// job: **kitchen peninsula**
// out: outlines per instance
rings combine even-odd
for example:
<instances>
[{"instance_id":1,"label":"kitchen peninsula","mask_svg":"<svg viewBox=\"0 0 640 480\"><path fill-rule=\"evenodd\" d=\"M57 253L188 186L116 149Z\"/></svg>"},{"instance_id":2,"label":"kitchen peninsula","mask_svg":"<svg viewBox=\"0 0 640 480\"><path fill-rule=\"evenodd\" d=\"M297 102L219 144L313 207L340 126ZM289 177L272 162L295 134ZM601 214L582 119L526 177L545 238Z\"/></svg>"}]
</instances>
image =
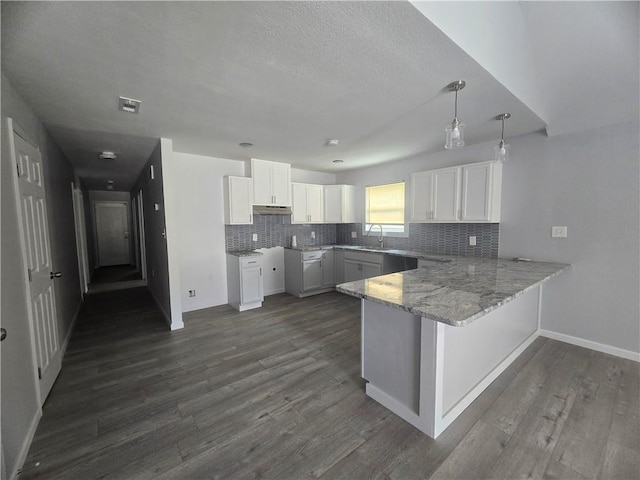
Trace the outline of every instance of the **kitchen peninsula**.
<instances>
[{"instance_id":1,"label":"kitchen peninsula","mask_svg":"<svg viewBox=\"0 0 640 480\"><path fill-rule=\"evenodd\" d=\"M337 291L362 298L362 376L367 382L366 391L368 395L434 439L536 338L539 326L542 284L563 271L568 265L564 264L470 257L440 257L420 260L420 268L337 285Z\"/></svg>"}]
</instances>

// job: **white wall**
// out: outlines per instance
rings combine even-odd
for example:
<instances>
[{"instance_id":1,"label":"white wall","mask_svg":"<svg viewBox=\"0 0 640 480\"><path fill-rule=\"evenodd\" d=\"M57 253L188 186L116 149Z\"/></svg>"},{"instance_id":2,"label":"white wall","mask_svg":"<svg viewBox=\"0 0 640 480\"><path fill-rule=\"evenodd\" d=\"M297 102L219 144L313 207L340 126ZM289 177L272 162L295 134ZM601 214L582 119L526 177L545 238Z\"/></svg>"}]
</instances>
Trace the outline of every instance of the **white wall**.
<instances>
[{"instance_id":1,"label":"white wall","mask_svg":"<svg viewBox=\"0 0 640 480\"><path fill-rule=\"evenodd\" d=\"M336 175L331 173L318 172L294 168L291 168L291 182L306 183L327 185L336 184Z\"/></svg>"},{"instance_id":2,"label":"white wall","mask_svg":"<svg viewBox=\"0 0 640 480\"><path fill-rule=\"evenodd\" d=\"M589 342L593 342L636 354L640 351L640 292L639 175L639 128L637 122L548 138L542 132L509 139L512 157L503 166L502 217L500 228L500 257L522 256L538 260L571 263L573 267L547 285L544 291L542 328ZM494 141L463 148L337 174L337 182L357 185L356 201L357 221L363 221L364 201L364 186L410 179L410 173L440 167L488 160L492 158ZM568 225L568 239L551 239L550 230L552 225ZM409 184L406 198L410 198Z\"/></svg>"},{"instance_id":3,"label":"white wall","mask_svg":"<svg viewBox=\"0 0 640 480\"><path fill-rule=\"evenodd\" d=\"M165 178L176 191L175 200L179 225L178 230L178 251L182 309L186 312L227 303L227 291L223 189L223 177L229 175L244 176L244 162L177 152L173 152L173 166ZM196 290L196 297L188 297L188 290Z\"/></svg>"}]
</instances>

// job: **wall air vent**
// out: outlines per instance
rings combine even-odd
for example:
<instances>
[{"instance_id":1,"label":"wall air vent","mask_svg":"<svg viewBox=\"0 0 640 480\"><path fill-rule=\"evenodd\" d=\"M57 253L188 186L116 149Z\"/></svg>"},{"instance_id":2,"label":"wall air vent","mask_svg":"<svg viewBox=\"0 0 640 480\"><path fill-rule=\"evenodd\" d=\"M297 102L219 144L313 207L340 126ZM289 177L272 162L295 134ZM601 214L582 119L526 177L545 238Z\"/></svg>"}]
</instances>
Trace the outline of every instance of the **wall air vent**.
<instances>
[{"instance_id":1,"label":"wall air vent","mask_svg":"<svg viewBox=\"0 0 640 480\"><path fill-rule=\"evenodd\" d=\"M123 97L119 97L119 110L124 111L130 113L139 113L140 106L142 101Z\"/></svg>"}]
</instances>

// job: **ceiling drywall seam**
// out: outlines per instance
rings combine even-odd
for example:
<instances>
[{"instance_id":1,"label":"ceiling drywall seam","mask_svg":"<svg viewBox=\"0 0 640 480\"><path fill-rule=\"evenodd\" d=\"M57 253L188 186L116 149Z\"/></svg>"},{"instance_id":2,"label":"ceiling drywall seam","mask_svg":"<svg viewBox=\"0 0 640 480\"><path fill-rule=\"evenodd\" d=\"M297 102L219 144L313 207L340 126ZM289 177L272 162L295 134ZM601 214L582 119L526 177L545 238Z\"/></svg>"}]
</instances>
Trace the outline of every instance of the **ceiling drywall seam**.
<instances>
[{"instance_id":1,"label":"ceiling drywall seam","mask_svg":"<svg viewBox=\"0 0 640 480\"><path fill-rule=\"evenodd\" d=\"M431 2L409 0L413 6L529 108L546 124L548 118L543 96L537 78L530 38L522 9L519 2Z\"/></svg>"}]
</instances>

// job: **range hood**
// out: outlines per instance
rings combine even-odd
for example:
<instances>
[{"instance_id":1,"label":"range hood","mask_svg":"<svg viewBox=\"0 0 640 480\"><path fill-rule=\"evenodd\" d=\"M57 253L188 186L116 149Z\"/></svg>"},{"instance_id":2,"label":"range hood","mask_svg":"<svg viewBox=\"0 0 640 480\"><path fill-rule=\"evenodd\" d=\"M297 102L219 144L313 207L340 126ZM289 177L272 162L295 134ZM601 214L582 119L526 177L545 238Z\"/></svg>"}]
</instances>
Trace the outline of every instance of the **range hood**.
<instances>
[{"instance_id":1,"label":"range hood","mask_svg":"<svg viewBox=\"0 0 640 480\"><path fill-rule=\"evenodd\" d=\"M267 215L291 215L292 211L290 206L284 206L262 205L254 205L253 210L254 214Z\"/></svg>"}]
</instances>

